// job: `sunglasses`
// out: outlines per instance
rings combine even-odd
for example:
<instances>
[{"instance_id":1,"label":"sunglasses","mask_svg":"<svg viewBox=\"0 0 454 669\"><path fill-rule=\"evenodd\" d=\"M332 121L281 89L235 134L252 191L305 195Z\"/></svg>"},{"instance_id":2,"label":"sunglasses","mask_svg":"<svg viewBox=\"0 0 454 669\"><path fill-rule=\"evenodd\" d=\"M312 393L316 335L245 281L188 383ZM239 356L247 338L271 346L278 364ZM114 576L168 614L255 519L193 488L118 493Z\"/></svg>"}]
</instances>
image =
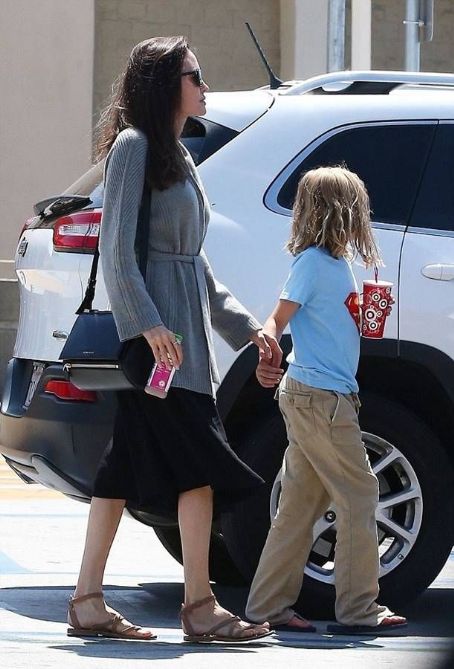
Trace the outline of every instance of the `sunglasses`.
<instances>
[{"instance_id":1,"label":"sunglasses","mask_svg":"<svg viewBox=\"0 0 454 669\"><path fill-rule=\"evenodd\" d=\"M200 68L199 68L186 72L181 73L181 76L189 76L191 77L193 82L197 87L201 87L203 83L202 73Z\"/></svg>"}]
</instances>

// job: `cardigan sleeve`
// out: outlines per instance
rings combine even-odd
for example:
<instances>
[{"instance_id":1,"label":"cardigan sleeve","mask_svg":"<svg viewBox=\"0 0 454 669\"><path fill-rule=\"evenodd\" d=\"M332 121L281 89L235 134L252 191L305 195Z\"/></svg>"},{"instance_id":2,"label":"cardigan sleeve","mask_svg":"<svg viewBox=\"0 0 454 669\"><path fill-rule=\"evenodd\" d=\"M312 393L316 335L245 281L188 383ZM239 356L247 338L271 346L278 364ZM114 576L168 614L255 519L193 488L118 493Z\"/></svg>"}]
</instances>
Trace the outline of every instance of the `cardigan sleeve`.
<instances>
[{"instance_id":1,"label":"cardigan sleeve","mask_svg":"<svg viewBox=\"0 0 454 669\"><path fill-rule=\"evenodd\" d=\"M247 344L251 334L259 330L263 327L230 292L225 286L216 280L209 262L203 249L200 254L204 262L205 268L205 272L211 316L212 326L216 331L234 350L238 350Z\"/></svg>"},{"instance_id":2,"label":"cardigan sleeve","mask_svg":"<svg viewBox=\"0 0 454 669\"><path fill-rule=\"evenodd\" d=\"M145 330L163 324L158 311L146 288L143 277L138 266L135 250L135 241L138 215L142 197L147 153L147 140L144 134L132 128L120 132L113 145L106 161L104 197L100 242L100 255L106 288L120 340L124 341L141 335Z\"/></svg>"}]
</instances>

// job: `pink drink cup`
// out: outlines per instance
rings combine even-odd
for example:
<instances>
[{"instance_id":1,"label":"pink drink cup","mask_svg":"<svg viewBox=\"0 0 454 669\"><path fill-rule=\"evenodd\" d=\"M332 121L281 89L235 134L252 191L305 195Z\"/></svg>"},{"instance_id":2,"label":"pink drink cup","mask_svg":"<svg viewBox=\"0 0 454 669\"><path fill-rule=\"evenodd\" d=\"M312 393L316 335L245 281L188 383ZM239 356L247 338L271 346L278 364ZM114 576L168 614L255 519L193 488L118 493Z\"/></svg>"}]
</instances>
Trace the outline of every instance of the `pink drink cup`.
<instances>
[{"instance_id":1,"label":"pink drink cup","mask_svg":"<svg viewBox=\"0 0 454 669\"><path fill-rule=\"evenodd\" d=\"M361 307L361 333L363 337L370 338L381 338L383 337L388 308L392 303L391 291L393 283L385 281L365 280L363 283L363 299Z\"/></svg>"},{"instance_id":2,"label":"pink drink cup","mask_svg":"<svg viewBox=\"0 0 454 669\"><path fill-rule=\"evenodd\" d=\"M164 364L160 363L154 365L150 376L144 390L148 394L164 399L167 395L168 390L174 374L175 372L175 368L168 370Z\"/></svg>"}]
</instances>

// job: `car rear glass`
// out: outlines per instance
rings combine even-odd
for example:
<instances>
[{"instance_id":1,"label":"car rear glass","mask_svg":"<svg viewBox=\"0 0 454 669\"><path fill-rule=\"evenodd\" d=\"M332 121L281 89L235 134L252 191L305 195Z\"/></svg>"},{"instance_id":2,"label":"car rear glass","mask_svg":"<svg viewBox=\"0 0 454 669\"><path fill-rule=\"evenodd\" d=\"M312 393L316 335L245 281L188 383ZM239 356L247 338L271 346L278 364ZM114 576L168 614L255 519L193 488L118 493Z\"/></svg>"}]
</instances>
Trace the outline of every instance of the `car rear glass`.
<instances>
[{"instance_id":1,"label":"car rear glass","mask_svg":"<svg viewBox=\"0 0 454 669\"><path fill-rule=\"evenodd\" d=\"M200 164L237 136L238 132L229 128L203 118L189 118L184 127L181 140L191 154L196 165Z\"/></svg>"},{"instance_id":2,"label":"car rear glass","mask_svg":"<svg viewBox=\"0 0 454 669\"><path fill-rule=\"evenodd\" d=\"M308 155L301 160L280 189L277 199L280 206L291 210L300 176L308 170L321 166L344 165L361 177L369 191L373 221L391 224L407 224L419 187L434 133L435 124L391 124L360 126L341 130L321 143Z\"/></svg>"},{"instance_id":3,"label":"car rear glass","mask_svg":"<svg viewBox=\"0 0 454 669\"><path fill-rule=\"evenodd\" d=\"M190 153L196 165L200 164L238 135L237 131L205 119L199 118L189 118L184 127L181 140ZM104 161L101 161L87 172L68 188L64 191L63 195L67 194L88 196L92 202L89 207L102 208L103 196L103 173Z\"/></svg>"}]
</instances>

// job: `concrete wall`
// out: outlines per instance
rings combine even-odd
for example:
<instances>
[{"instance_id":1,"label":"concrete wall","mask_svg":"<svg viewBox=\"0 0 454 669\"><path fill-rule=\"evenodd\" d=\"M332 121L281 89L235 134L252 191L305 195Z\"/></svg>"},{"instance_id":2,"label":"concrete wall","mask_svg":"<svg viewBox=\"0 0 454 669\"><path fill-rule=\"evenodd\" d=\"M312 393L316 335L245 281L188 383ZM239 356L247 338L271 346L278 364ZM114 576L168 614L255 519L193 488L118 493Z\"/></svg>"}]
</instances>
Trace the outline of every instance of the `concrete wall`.
<instances>
[{"instance_id":1,"label":"concrete wall","mask_svg":"<svg viewBox=\"0 0 454 669\"><path fill-rule=\"evenodd\" d=\"M284 80L303 79L327 72L327 34L328 0L320 0L316 3L311 0L281 0L280 4L281 20L280 28L281 62L280 76Z\"/></svg>"},{"instance_id":2,"label":"concrete wall","mask_svg":"<svg viewBox=\"0 0 454 669\"><path fill-rule=\"evenodd\" d=\"M7 260L13 257L18 235L26 218L31 215L33 202L56 193L68 186L82 171L88 168L91 159L94 0L1 0L0 39L2 54L0 61L0 77L2 94L0 134L0 219L2 223L0 260ZM0 277L5 273L10 276L10 265L0 262Z\"/></svg>"},{"instance_id":3,"label":"concrete wall","mask_svg":"<svg viewBox=\"0 0 454 669\"><path fill-rule=\"evenodd\" d=\"M1 0L0 39L2 55L0 61L1 103L0 144L0 216L1 226L0 249L0 390L3 383L6 362L11 355L14 342L18 315L18 290L12 263L19 233L25 221L32 213L32 206L37 200L59 193L91 165L94 28L94 0Z\"/></svg>"},{"instance_id":4,"label":"concrete wall","mask_svg":"<svg viewBox=\"0 0 454 669\"><path fill-rule=\"evenodd\" d=\"M104 105L110 94L112 82L122 70L133 46L141 40L154 36L180 34L186 35L197 54L207 82L213 90L247 89L268 83L267 76L244 25L245 20L250 22L272 66L278 73L280 68L280 37L279 0L167 0L95 0L96 27L95 52L94 105L96 112Z\"/></svg>"},{"instance_id":5,"label":"concrete wall","mask_svg":"<svg viewBox=\"0 0 454 669\"><path fill-rule=\"evenodd\" d=\"M372 0L372 68L377 69L404 70L405 38L405 27L403 23L406 11L406 0ZM439 72L454 72L454 2L450 0L437 0L434 4L434 41L421 44L421 70Z\"/></svg>"}]
</instances>

